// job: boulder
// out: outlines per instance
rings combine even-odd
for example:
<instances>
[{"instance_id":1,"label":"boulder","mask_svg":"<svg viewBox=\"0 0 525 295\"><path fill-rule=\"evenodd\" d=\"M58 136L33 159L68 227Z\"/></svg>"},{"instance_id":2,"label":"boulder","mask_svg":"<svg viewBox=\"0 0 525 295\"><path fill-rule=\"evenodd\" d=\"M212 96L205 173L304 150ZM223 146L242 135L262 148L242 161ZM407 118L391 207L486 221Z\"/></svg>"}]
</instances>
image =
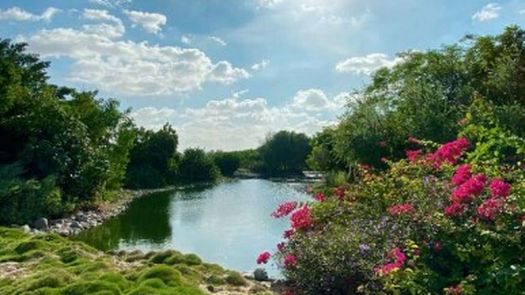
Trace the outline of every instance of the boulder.
<instances>
[{"instance_id":1,"label":"boulder","mask_svg":"<svg viewBox=\"0 0 525 295\"><path fill-rule=\"evenodd\" d=\"M23 233L27 233L31 232L31 230L30 226L26 224L27 225L24 225L20 228L25 232Z\"/></svg>"},{"instance_id":2,"label":"boulder","mask_svg":"<svg viewBox=\"0 0 525 295\"><path fill-rule=\"evenodd\" d=\"M265 281L269 280L268 274L267 273L265 269L261 268L256 268L253 274L256 281Z\"/></svg>"},{"instance_id":3,"label":"boulder","mask_svg":"<svg viewBox=\"0 0 525 295\"><path fill-rule=\"evenodd\" d=\"M37 219L34 223L34 228L38 230L47 231L49 228L49 223L47 219L48 218L41 218Z\"/></svg>"}]
</instances>

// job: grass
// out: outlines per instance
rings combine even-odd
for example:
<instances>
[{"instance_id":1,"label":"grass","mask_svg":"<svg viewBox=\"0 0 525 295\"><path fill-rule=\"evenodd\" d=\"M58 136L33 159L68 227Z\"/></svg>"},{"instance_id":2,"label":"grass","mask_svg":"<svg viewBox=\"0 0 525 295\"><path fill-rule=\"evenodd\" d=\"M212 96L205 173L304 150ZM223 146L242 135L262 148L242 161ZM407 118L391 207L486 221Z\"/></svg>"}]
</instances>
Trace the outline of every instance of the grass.
<instances>
[{"instance_id":1,"label":"grass","mask_svg":"<svg viewBox=\"0 0 525 295\"><path fill-rule=\"evenodd\" d=\"M155 294L180 294L190 295L209 294L204 290L211 285L216 288L238 290L238 286L246 286L246 280L236 272L227 271L218 265L203 263L200 258L193 254L183 254L173 250L143 254L139 252L119 252L116 256L100 252L80 242L72 241L54 234L36 235L28 235L17 229L4 228L0 227L0 294L63 295L91 294L108 295L132 294L136 295ZM259 295L269 291L262 287Z\"/></svg>"}]
</instances>

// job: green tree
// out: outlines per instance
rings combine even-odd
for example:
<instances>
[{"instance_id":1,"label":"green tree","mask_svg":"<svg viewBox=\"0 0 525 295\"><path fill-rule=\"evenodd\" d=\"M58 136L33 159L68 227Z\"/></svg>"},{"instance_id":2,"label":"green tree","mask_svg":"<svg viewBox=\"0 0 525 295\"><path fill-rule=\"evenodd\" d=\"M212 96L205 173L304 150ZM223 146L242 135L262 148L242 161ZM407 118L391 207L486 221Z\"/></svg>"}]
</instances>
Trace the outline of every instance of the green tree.
<instances>
[{"instance_id":1,"label":"green tree","mask_svg":"<svg viewBox=\"0 0 525 295\"><path fill-rule=\"evenodd\" d=\"M259 151L267 172L270 175L282 175L292 173L300 173L306 166L306 159L311 149L308 137L301 133L296 133L292 131L280 131L267 139L265 143L259 148Z\"/></svg>"},{"instance_id":2,"label":"green tree","mask_svg":"<svg viewBox=\"0 0 525 295\"><path fill-rule=\"evenodd\" d=\"M184 151L179 164L178 169L180 178L185 182L189 183L204 182L212 182L216 180L220 175L219 170L210 156L206 154L204 150L196 148L192 148Z\"/></svg>"},{"instance_id":3,"label":"green tree","mask_svg":"<svg viewBox=\"0 0 525 295\"><path fill-rule=\"evenodd\" d=\"M227 176L233 176L234 172L239 168L241 163L241 159L239 153L235 152L223 152L220 151L212 153L211 155L215 163L219 169L222 175Z\"/></svg>"}]
</instances>

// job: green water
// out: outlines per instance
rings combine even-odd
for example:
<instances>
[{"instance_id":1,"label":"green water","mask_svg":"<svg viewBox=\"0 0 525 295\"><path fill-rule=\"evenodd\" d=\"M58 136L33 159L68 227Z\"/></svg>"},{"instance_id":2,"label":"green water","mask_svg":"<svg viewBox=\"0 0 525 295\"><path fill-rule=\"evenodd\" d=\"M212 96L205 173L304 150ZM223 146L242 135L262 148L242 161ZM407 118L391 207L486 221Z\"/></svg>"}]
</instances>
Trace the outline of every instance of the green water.
<instances>
[{"instance_id":1,"label":"green water","mask_svg":"<svg viewBox=\"0 0 525 295\"><path fill-rule=\"evenodd\" d=\"M289 221L285 219L274 220L270 215L277 205L284 201L297 200L308 200L309 196L303 193L304 186L299 184L294 185L259 179L230 181L209 187L171 192L157 193L137 199L130 204L129 209L119 216L109 220L102 225L81 233L78 238L102 250L126 250L139 249L144 251L166 249L175 249L185 253L195 253L208 262L218 263L224 267L240 271L250 271L257 267L254 259L262 250L275 251L276 244L282 240L282 232L289 227ZM266 268L271 275L278 276L278 270L272 262Z\"/></svg>"}]
</instances>

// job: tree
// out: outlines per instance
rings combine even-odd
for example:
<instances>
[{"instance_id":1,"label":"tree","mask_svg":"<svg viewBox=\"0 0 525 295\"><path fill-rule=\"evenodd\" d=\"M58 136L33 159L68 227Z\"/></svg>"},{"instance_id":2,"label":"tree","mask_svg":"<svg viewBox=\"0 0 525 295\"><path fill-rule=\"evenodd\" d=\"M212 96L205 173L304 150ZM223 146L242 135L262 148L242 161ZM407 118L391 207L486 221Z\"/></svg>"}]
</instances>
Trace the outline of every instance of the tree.
<instances>
[{"instance_id":1,"label":"tree","mask_svg":"<svg viewBox=\"0 0 525 295\"><path fill-rule=\"evenodd\" d=\"M205 153L204 150L195 148L185 150L180 160L179 167L179 175L182 180L188 183L203 182L212 182L216 180L220 175L219 169L217 167L210 156Z\"/></svg>"},{"instance_id":2,"label":"tree","mask_svg":"<svg viewBox=\"0 0 525 295\"><path fill-rule=\"evenodd\" d=\"M320 131L312 138L311 143L312 149L306 161L309 168L320 171L338 171L345 170L344 162L337 158L337 154L335 152L336 129L332 127L328 127Z\"/></svg>"},{"instance_id":3,"label":"tree","mask_svg":"<svg viewBox=\"0 0 525 295\"><path fill-rule=\"evenodd\" d=\"M234 172L240 167L241 162L241 158L237 152L223 152L219 151L214 153L211 155L215 163L219 169L222 175L227 176L233 176Z\"/></svg>"},{"instance_id":4,"label":"tree","mask_svg":"<svg viewBox=\"0 0 525 295\"><path fill-rule=\"evenodd\" d=\"M305 135L301 133L296 133L292 131L280 131L267 139L265 143L259 148L259 152L269 175L282 175L292 173L300 173L306 166L305 161L311 149L309 142L309 138Z\"/></svg>"}]
</instances>

